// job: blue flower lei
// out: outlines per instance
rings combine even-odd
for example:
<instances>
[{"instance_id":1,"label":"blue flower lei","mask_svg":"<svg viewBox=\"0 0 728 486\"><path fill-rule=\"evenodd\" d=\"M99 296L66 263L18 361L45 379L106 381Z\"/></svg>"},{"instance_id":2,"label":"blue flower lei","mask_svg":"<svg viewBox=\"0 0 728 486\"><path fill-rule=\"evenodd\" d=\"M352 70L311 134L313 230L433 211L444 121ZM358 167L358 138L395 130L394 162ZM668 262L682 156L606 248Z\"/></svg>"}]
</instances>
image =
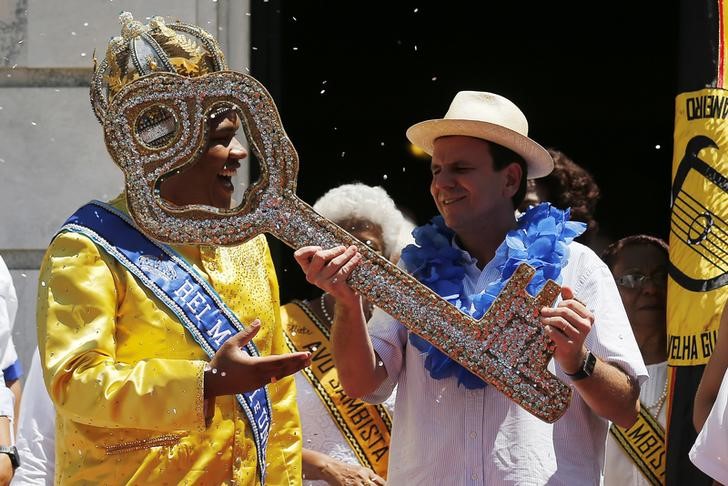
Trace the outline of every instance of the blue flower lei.
<instances>
[{"instance_id":1,"label":"blue flower lei","mask_svg":"<svg viewBox=\"0 0 728 486\"><path fill-rule=\"evenodd\" d=\"M493 261L500 273L500 278L488 284L483 291L470 295L465 295L463 285L465 262L463 252L451 246L454 232L446 226L442 216L436 216L427 224L417 228L412 232L416 243L409 245L402 251L401 258L407 270L421 282L461 310L475 319L481 319L520 263L526 263L537 270L526 290L532 295L536 295L549 278L561 284L561 271L568 261L569 252L568 244L586 230L586 223L570 221L570 209L561 210L548 203L542 203L529 209L517 220L517 228L508 232L503 243L497 248ZM484 388L486 383L416 334L410 333L409 340L419 350L426 354L425 366L432 378L439 380L456 375L459 384L469 389Z\"/></svg>"}]
</instances>

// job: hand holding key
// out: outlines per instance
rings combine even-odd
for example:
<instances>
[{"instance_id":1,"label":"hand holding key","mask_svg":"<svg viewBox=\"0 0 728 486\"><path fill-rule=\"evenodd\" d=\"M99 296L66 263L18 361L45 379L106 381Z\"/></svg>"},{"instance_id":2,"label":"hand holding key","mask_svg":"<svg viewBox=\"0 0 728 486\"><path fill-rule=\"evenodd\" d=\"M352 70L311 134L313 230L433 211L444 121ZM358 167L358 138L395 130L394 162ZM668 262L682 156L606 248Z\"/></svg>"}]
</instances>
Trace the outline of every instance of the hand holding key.
<instances>
[{"instance_id":1,"label":"hand holding key","mask_svg":"<svg viewBox=\"0 0 728 486\"><path fill-rule=\"evenodd\" d=\"M305 246L294 252L294 257L305 273L308 282L320 288L335 298L337 302L345 304L359 300L358 294L347 284L347 279L362 259L355 244L348 247L339 246L328 249L324 249L318 246Z\"/></svg>"}]
</instances>

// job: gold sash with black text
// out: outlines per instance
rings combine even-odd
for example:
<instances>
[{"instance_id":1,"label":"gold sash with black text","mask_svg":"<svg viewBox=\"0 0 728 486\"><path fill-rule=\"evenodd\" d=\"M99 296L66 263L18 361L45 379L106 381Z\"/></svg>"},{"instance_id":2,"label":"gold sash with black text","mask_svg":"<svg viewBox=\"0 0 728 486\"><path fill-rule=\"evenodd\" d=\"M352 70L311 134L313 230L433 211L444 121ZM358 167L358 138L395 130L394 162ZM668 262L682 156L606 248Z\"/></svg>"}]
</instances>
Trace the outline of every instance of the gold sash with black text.
<instances>
[{"instance_id":1,"label":"gold sash with black text","mask_svg":"<svg viewBox=\"0 0 728 486\"><path fill-rule=\"evenodd\" d=\"M650 484L660 486L665 484L665 464L666 454L664 429L648 411L642 403L639 416L634 425L627 429L612 424L609 431Z\"/></svg>"},{"instance_id":2,"label":"gold sash with black text","mask_svg":"<svg viewBox=\"0 0 728 486\"><path fill-rule=\"evenodd\" d=\"M334 365L329 329L321 322L305 302L295 300L281 308L283 327L288 347L292 352L307 351L312 352L312 365L301 370L311 384L335 423L346 439L362 466L370 468L380 476L386 479L392 419L383 405L372 405L346 395L338 379L338 373Z\"/></svg>"}]
</instances>

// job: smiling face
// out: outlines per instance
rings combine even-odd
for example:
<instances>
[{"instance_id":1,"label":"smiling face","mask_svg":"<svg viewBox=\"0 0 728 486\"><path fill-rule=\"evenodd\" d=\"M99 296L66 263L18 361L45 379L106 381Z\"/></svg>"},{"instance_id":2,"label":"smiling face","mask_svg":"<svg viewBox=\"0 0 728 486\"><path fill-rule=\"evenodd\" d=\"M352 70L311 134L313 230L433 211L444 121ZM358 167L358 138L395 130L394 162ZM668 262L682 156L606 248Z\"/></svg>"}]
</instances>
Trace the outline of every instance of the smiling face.
<instances>
[{"instance_id":1,"label":"smiling face","mask_svg":"<svg viewBox=\"0 0 728 486\"><path fill-rule=\"evenodd\" d=\"M514 174L513 167L518 164L512 164L499 171L494 170L493 161L489 142L477 138L462 136L449 136L435 139L431 165L432 178L430 191L435 203L447 226L457 232L468 231L484 226L494 217L501 218L503 214L513 214L513 204L511 198L517 189L518 179L514 188L513 179Z\"/></svg>"},{"instance_id":2,"label":"smiling face","mask_svg":"<svg viewBox=\"0 0 728 486\"><path fill-rule=\"evenodd\" d=\"M665 251L651 244L643 243L636 243L624 247L615 257L613 268L613 274L618 283L619 291L633 331L640 341L639 337L655 333L664 333L666 320L666 290L668 266L668 257ZM640 283L632 283L641 279Z\"/></svg>"},{"instance_id":3,"label":"smiling face","mask_svg":"<svg viewBox=\"0 0 728 486\"><path fill-rule=\"evenodd\" d=\"M230 209L234 187L232 179L240 165L240 161L247 156L247 152L237 139L235 135L240 127L240 120L235 112L229 112L210 120L209 140L207 149L196 163L179 174L174 175L163 181L160 188L161 197L166 200L178 206L193 205L205 205L222 209Z\"/></svg>"}]
</instances>

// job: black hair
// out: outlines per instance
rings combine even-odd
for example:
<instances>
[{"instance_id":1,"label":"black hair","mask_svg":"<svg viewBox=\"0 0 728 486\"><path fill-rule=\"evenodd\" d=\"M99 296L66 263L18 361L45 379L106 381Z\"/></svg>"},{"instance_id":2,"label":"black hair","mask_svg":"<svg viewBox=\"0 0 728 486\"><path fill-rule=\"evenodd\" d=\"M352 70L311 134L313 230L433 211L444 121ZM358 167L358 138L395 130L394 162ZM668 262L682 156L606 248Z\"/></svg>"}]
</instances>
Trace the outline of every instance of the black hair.
<instances>
[{"instance_id":1,"label":"black hair","mask_svg":"<svg viewBox=\"0 0 728 486\"><path fill-rule=\"evenodd\" d=\"M613 270L620 252L627 247L641 245L650 245L664 252L665 257L669 259L669 251L668 244L663 240L657 237L643 234L638 234L625 237L609 245L601 254L602 260L606 263L610 270Z\"/></svg>"},{"instance_id":2,"label":"black hair","mask_svg":"<svg viewBox=\"0 0 728 486\"><path fill-rule=\"evenodd\" d=\"M513 163L517 163L521 168L521 178L517 192L511 198L513 203L514 209L519 207L525 198L527 187L527 165L524 159L518 154L512 150L496 143L491 141L487 141L490 147L491 154L493 161L493 167L495 171L500 171Z\"/></svg>"}]
</instances>

